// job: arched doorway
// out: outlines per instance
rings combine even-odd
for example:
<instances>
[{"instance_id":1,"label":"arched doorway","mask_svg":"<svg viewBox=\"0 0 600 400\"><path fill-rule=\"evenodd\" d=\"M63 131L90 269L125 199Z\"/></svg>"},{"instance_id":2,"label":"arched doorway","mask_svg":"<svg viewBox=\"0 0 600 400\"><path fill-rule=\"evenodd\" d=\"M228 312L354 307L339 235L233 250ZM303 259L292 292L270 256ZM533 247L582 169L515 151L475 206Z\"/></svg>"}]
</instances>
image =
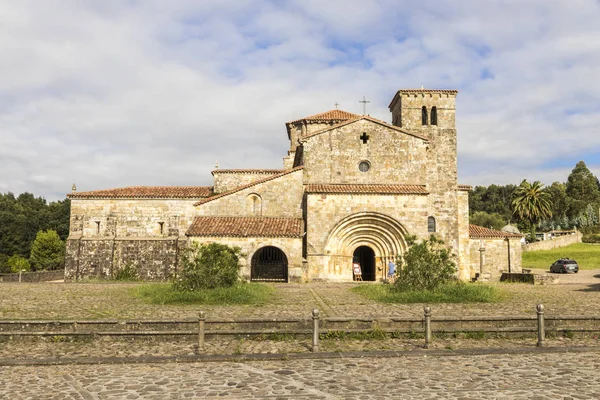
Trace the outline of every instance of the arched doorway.
<instances>
[{"instance_id":1,"label":"arched doorway","mask_svg":"<svg viewBox=\"0 0 600 400\"><path fill-rule=\"evenodd\" d=\"M335 274L342 275L346 278L352 279L352 265L355 257L364 258L361 266L362 280L384 280L386 272L385 267L390 260L395 260L400 255L404 253L408 247L405 238L407 231L396 219L385 214L372 212L360 212L345 217L337 223L330 233L324 250L326 255L332 255L324 266L324 271L335 278ZM342 267L336 269L338 265Z\"/></svg>"},{"instance_id":2,"label":"arched doorway","mask_svg":"<svg viewBox=\"0 0 600 400\"><path fill-rule=\"evenodd\" d=\"M258 250L253 256L251 262L251 281L263 281L284 282L288 282L288 261L284 252L278 248L273 246L267 246Z\"/></svg>"},{"instance_id":3,"label":"arched doorway","mask_svg":"<svg viewBox=\"0 0 600 400\"><path fill-rule=\"evenodd\" d=\"M376 281L376 269L375 254L373 250L368 246L363 246L358 247L353 254L353 263L359 263L361 267L362 277L363 281Z\"/></svg>"}]
</instances>

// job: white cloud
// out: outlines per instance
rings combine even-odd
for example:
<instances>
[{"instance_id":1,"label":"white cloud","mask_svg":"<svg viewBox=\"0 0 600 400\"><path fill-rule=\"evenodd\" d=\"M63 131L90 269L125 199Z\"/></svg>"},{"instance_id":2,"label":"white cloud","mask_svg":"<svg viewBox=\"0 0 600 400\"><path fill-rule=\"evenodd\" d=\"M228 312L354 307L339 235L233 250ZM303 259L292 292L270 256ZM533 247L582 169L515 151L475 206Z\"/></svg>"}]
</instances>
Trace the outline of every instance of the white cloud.
<instances>
[{"instance_id":1,"label":"white cloud","mask_svg":"<svg viewBox=\"0 0 600 400\"><path fill-rule=\"evenodd\" d=\"M600 166L600 135L595 131L600 122L600 82L596 76L600 61L600 6L593 0L482 1L468 0L459 2L413 1L223 1L71 1L5 1L0 10L0 191L28 191L54 199L63 197L75 181L80 191L128 185L210 184L215 159L223 168L246 167L278 168L288 148L284 122L332 108L335 101L350 112L362 112L358 100L367 95L370 115L389 121L388 103L398 88L421 86L459 89L457 112L461 184L517 183L523 178L564 181L572 167L564 167L566 159ZM559 154L562 163L552 163Z\"/></svg>"}]
</instances>

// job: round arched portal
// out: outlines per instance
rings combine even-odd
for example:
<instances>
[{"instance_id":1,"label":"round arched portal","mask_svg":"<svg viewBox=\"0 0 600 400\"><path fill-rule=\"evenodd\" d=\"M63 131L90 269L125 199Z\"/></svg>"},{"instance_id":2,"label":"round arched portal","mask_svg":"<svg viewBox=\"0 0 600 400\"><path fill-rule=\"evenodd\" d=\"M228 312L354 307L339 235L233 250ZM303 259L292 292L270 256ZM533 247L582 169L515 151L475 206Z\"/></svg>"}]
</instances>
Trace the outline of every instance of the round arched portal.
<instances>
[{"instance_id":1,"label":"round arched portal","mask_svg":"<svg viewBox=\"0 0 600 400\"><path fill-rule=\"evenodd\" d=\"M380 213L364 212L348 216L339 222L330 232L325 250L328 255L335 256L337 260L344 259L344 267L350 271L352 264L356 257L360 258L368 264L361 266L363 280L369 280L386 279L386 267L389 261L395 261L396 257L404 253L407 247L405 239L406 231L404 227L392 217Z\"/></svg>"},{"instance_id":2,"label":"round arched portal","mask_svg":"<svg viewBox=\"0 0 600 400\"><path fill-rule=\"evenodd\" d=\"M288 261L284 252L278 248L273 246L267 246L259 249L253 256L251 262L251 281L263 281L284 282L288 282Z\"/></svg>"}]
</instances>

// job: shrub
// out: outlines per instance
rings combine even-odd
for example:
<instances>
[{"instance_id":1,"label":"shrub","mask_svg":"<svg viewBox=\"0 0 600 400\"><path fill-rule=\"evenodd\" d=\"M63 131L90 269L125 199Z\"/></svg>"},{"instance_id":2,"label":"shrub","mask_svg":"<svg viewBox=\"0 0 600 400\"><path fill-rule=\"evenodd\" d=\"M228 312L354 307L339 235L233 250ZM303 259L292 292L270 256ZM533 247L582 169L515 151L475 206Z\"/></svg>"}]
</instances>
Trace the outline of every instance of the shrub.
<instances>
[{"instance_id":1,"label":"shrub","mask_svg":"<svg viewBox=\"0 0 600 400\"><path fill-rule=\"evenodd\" d=\"M440 286L456 280L456 265L452 259L452 254L444 246L444 241L432 234L428 240L424 240L420 242L416 243L416 237L412 236L407 237L407 241L410 246L408 250L398 261L400 268L397 273L397 277L394 283L394 288L398 290L432 290Z\"/></svg>"},{"instance_id":2,"label":"shrub","mask_svg":"<svg viewBox=\"0 0 600 400\"><path fill-rule=\"evenodd\" d=\"M17 254L15 254L9 258L7 262L7 263L10 268L11 272L16 273L16 272L25 271L30 271L31 267L29 261L23 257Z\"/></svg>"},{"instance_id":3,"label":"shrub","mask_svg":"<svg viewBox=\"0 0 600 400\"><path fill-rule=\"evenodd\" d=\"M183 255L183 268L181 273L179 279L174 282L174 286L177 290L184 291L192 291L197 290L230 287L234 286L239 280L239 259L241 255L241 249L238 247L232 247L218 243L211 243L209 244L193 245L185 249Z\"/></svg>"},{"instance_id":4,"label":"shrub","mask_svg":"<svg viewBox=\"0 0 600 400\"><path fill-rule=\"evenodd\" d=\"M584 234L582 238L582 242L585 243L600 243L600 234Z\"/></svg>"}]
</instances>

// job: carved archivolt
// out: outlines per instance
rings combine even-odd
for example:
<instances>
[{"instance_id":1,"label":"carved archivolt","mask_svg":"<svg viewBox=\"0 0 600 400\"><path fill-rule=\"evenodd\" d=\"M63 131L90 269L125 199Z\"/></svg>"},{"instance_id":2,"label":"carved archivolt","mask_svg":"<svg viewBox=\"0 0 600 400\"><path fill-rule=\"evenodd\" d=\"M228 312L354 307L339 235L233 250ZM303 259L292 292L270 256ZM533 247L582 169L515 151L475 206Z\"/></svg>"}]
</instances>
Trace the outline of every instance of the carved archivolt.
<instances>
[{"instance_id":1,"label":"carved archivolt","mask_svg":"<svg viewBox=\"0 0 600 400\"><path fill-rule=\"evenodd\" d=\"M400 223L391 217L384 214L368 212L364 212L348 216L339 222L330 232L325 250L327 254L335 255L352 256L354 250L360 246L370 246L374 251L377 258L394 258L398 255L402 254L408 248L405 240L406 230Z\"/></svg>"}]
</instances>

